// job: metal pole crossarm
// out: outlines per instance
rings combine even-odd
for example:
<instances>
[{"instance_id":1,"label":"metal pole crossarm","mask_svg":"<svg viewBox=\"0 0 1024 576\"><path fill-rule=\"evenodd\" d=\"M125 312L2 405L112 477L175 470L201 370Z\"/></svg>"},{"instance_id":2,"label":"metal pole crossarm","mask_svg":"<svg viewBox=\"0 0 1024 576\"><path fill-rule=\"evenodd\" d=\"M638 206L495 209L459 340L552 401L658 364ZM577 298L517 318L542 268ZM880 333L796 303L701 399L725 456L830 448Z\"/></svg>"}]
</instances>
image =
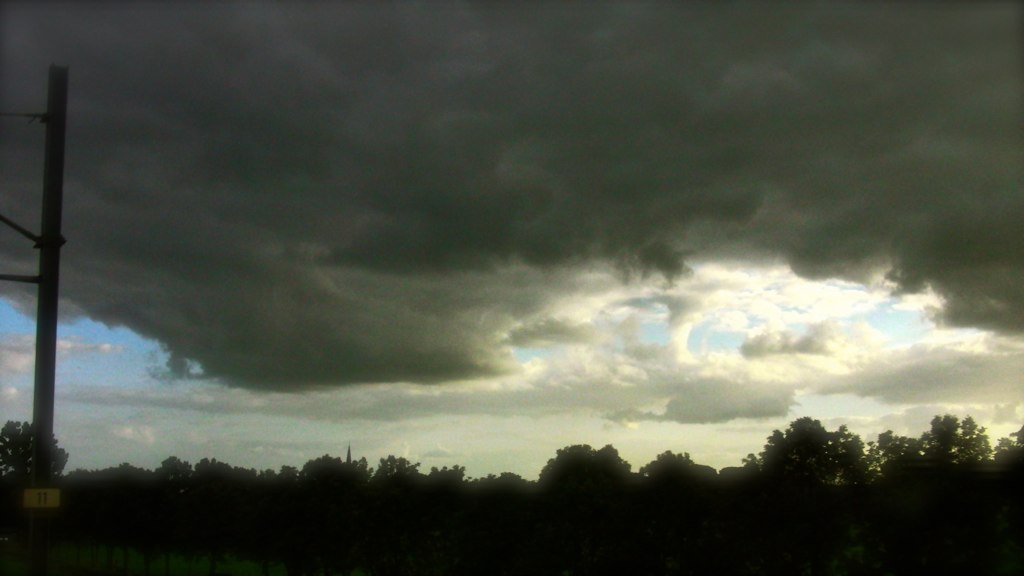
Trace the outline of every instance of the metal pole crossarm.
<instances>
[{"instance_id":1,"label":"metal pole crossarm","mask_svg":"<svg viewBox=\"0 0 1024 576\"><path fill-rule=\"evenodd\" d=\"M23 236L37 243L41 241L41 237L36 235L27 229L23 227L6 217L0 214L0 221L16 231Z\"/></svg>"},{"instance_id":2,"label":"metal pole crossarm","mask_svg":"<svg viewBox=\"0 0 1024 576\"><path fill-rule=\"evenodd\" d=\"M58 248L62 246L66 243L66 238L61 235L54 237L38 237L34 246L34 248L49 248L53 247Z\"/></svg>"},{"instance_id":3,"label":"metal pole crossarm","mask_svg":"<svg viewBox=\"0 0 1024 576\"><path fill-rule=\"evenodd\" d=\"M28 283L33 283L37 284L41 281L39 276L19 275L4 274L0 274L0 280Z\"/></svg>"}]
</instances>

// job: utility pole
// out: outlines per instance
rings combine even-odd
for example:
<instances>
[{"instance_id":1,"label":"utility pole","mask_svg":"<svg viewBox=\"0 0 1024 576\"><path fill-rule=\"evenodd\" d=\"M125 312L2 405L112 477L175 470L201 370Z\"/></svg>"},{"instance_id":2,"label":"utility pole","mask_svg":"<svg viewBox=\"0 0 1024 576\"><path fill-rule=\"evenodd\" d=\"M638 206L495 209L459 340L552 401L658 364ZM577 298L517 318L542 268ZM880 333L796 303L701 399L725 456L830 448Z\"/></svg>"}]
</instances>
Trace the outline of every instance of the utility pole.
<instances>
[{"instance_id":1,"label":"utility pole","mask_svg":"<svg viewBox=\"0 0 1024 576\"><path fill-rule=\"evenodd\" d=\"M40 240L36 243L39 250L39 277L37 307L37 324L33 418L34 439L33 448L33 487L39 489L51 488L52 481L54 409L60 251L65 241L61 233L62 216L68 73L67 67L50 66L46 120L44 175ZM37 514L32 523L30 576L48 576L50 518Z\"/></svg>"},{"instance_id":2,"label":"utility pole","mask_svg":"<svg viewBox=\"0 0 1024 576\"><path fill-rule=\"evenodd\" d=\"M39 252L38 276L0 275L0 279L38 284L34 398L33 411L32 489L25 492L25 504L32 512L30 527L30 576L48 576L50 519L46 510L59 505L59 494L52 486L54 408L60 252L65 240L61 233L68 78L68 68L51 65L49 71L47 110L44 114L4 114L40 118L46 127L41 232L38 236L0 215L0 221L33 240Z\"/></svg>"}]
</instances>

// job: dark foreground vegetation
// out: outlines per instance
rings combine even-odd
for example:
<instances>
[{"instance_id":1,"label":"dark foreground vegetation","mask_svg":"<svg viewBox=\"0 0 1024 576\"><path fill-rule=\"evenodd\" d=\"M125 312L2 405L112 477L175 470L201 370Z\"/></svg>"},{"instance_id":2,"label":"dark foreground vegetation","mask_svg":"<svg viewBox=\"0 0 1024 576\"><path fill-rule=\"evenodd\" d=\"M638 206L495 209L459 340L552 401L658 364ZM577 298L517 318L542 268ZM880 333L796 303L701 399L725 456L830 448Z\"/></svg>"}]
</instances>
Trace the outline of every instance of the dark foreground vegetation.
<instances>
[{"instance_id":1,"label":"dark foreground vegetation","mask_svg":"<svg viewBox=\"0 0 1024 576\"><path fill-rule=\"evenodd\" d=\"M603 575L813 575L1024 574L1024 429L992 447L984 431L972 419L936 416L929 430L916 439L887 432L867 444L843 427L831 432L814 419L802 418L769 436L763 451L719 472L691 461L690 455L666 452L634 472L611 445L600 449L580 444L558 450L533 483L510 473L468 480L461 466L421 471L416 463L389 455L371 469L365 461L322 456L298 468L256 471L205 459L193 465L171 456L153 471L127 465L96 471L75 471L60 478L64 506L54 521L57 543L75 548L79 563L103 574L129 553L140 562L123 573L166 574L184 558L191 573L194 559L210 574L231 570L227 558L248 560L258 574L322 575ZM16 540L25 528L24 513L17 508L18 495L30 466L23 451L27 426L9 422L0 438L3 504L0 528Z\"/></svg>"}]
</instances>

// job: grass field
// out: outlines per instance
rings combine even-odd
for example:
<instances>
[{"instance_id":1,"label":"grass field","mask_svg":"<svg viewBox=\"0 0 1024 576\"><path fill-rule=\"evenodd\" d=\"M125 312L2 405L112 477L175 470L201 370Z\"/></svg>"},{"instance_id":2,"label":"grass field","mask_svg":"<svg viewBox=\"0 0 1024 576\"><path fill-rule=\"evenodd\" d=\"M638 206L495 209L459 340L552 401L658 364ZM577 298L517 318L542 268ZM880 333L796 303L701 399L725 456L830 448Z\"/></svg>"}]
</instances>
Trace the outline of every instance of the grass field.
<instances>
[{"instance_id":1,"label":"grass field","mask_svg":"<svg viewBox=\"0 0 1024 576\"><path fill-rule=\"evenodd\" d=\"M107 547L83 547L65 544L55 546L51 553L50 574L63 576L140 575L145 573L141 554L128 548L127 557L123 548L116 548L109 557ZM150 576L206 576L210 571L209 558L199 558L191 560L172 553L168 558L161 556L150 564ZM4 576L28 576L27 551L13 543L0 546L0 573ZM217 573L233 576L263 576L258 563L228 557L217 563ZM269 576L287 576L284 567L273 563L269 568Z\"/></svg>"},{"instance_id":2,"label":"grass field","mask_svg":"<svg viewBox=\"0 0 1024 576\"><path fill-rule=\"evenodd\" d=\"M58 544L51 551L49 572L53 576L143 576L145 572L142 555L132 548L115 547L112 551L105 546L83 546L72 544ZM209 557L200 557L191 559L175 554L159 556L150 565L150 576L207 576L210 572ZM28 576L28 548L15 540L0 541L0 576ZM229 556L216 563L217 575L240 576L264 576L261 567L258 563ZM288 576L285 567L278 563L271 563L268 568L268 576ZM357 570L348 576L364 576L363 571Z\"/></svg>"}]
</instances>

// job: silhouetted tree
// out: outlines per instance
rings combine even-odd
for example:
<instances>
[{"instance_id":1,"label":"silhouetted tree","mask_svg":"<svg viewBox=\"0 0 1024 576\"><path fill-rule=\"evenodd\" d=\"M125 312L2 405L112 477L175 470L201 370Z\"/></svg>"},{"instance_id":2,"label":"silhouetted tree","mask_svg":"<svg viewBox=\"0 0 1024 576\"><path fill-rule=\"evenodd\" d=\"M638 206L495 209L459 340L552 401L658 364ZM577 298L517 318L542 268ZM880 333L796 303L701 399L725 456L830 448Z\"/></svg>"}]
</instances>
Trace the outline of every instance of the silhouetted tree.
<instances>
[{"instance_id":1,"label":"silhouetted tree","mask_svg":"<svg viewBox=\"0 0 1024 576\"><path fill-rule=\"evenodd\" d=\"M638 509L633 522L642 535L634 545L634 567L638 572L650 574L705 574L719 572L715 568L715 554L709 545L711 540L708 525L716 496L713 489L718 478L714 469L695 463L688 453L680 454L667 451L639 469L643 489L636 504Z\"/></svg>"},{"instance_id":2,"label":"silhouetted tree","mask_svg":"<svg viewBox=\"0 0 1024 576\"><path fill-rule=\"evenodd\" d=\"M921 444L924 455L933 462L940 465L973 465L988 460L993 453L984 428L977 425L971 416L966 416L962 422L955 416L947 414L933 418L930 430L922 435Z\"/></svg>"},{"instance_id":3,"label":"silhouetted tree","mask_svg":"<svg viewBox=\"0 0 1024 576\"><path fill-rule=\"evenodd\" d=\"M136 550L142 555L144 575L150 576L152 563L161 551L168 535L168 524L165 516L159 520L161 514L169 514L172 510L165 506L157 479L154 472L127 464L123 464L116 469L116 476L108 480L109 485L117 488L117 493L108 493L107 497L115 500L112 507L117 510L116 521L119 534L116 541ZM124 569L125 575L129 573L128 558L126 549Z\"/></svg>"},{"instance_id":4,"label":"silhouetted tree","mask_svg":"<svg viewBox=\"0 0 1024 576\"><path fill-rule=\"evenodd\" d=\"M380 459L379 466L376 470L372 472L372 480L376 485L387 484L410 485L418 480L421 476L419 470L420 464L412 462L403 457L397 457L390 455L385 458Z\"/></svg>"},{"instance_id":5,"label":"silhouetted tree","mask_svg":"<svg viewBox=\"0 0 1024 576\"><path fill-rule=\"evenodd\" d=\"M866 458L869 475L874 480L893 475L919 462L923 456L922 442L918 439L897 435L893 431L889 430L880 434L876 441L869 442Z\"/></svg>"},{"instance_id":6,"label":"silhouetted tree","mask_svg":"<svg viewBox=\"0 0 1024 576\"><path fill-rule=\"evenodd\" d=\"M32 426L28 422L7 421L0 430L0 530L26 533L28 526L28 517L21 508L21 491L31 482L32 470L32 453L34 441ZM52 464L51 469L51 478L58 483L68 458L67 452L59 447L55 437L51 437Z\"/></svg>"},{"instance_id":7,"label":"silhouetted tree","mask_svg":"<svg viewBox=\"0 0 1024 576\"><path fill-rule=\"evenodd\" d=\"M170 556L173 551L183 548L188 536L188 528L185 524L181 505L185 500L186 492L192 484L193 468L191 464L172 455L161 462L160 466L155 471L155 478L159 485L159 495L154 505L153 515L160 530L160 541L164 556L164 573L168 574L170 570Z\"/></svg>"},{"instance_id":8,"label":"silhouetted tree","mask_svg":"<svg viewBox=\"0 0 1024 576\"><path fill-rule=\"evenodd\" d=\"M993 463L985 431L971 420L937 415L930 429L915 439L884 432L865 449L859 438L844 427L829 432L816 420L801 417L768 437L763 451L726 474L695 463L687 453L664 452L634 473L613 446L574 445L558 450L533 483L509 473L468 481L463 466L434 467L424 475L418 463L390 455L372 472L364 459L352 463L326 455L309 461L299 470L288 466L259 473L205 458L194 467L172 456L152 472L127 465L97 471L75 471L61 479L67 502L56 523L60 537L82 544L109 546L107 573L115 572L114 558L127 557L129 548L142 554L146 573L155 557L172 553L211 559L211 573L228 553L258 562L266 576L275 562L283 563L289 576L338 576L357 572L376 575L540 575L637 574L641 576L718 574L911 575L926 573L1012 574L1024 564L1024 429L998 442Z\"/></svg>"},{"instance_id":9,"label":"silhouetted tree","mask_svg":"<svg viewBox=\"0 0 1024 576\"><path fill-rule=\"evenodd\" d=\"M128 575L129 548L134 548L142 552L146 571L156 551L159 522L154 522L153 497L157 488L152 472L123 462L120 466L94 471L75 471L65 482L68 504L62 515L74 517L73 524L96 542L107 547L107 570L114 570L115 548L121 551L121 570Z\"/></svg>"},{"instance_id":10,"label":"silhouetted tree","mask_svg":"<svg viewBox=\"0 0 1024 576\"><path fill-rule=\"evenodd\" d=\"M261 476L264 481L262 503L256 524L263 529L250 532L249 546L262 546L262 552L257 556L266 571L271 558L276 558L283 563L289 576L303 576L311 573L315 566L315 550L310 534L317 528L309 524L308 508L311 504L304 486L300 484L300 470L290 466L284 466L276 473L266 473ZM288 527L284 531L277 527Z\"/></svg>"},{"instance_id":11,"label":"silhouetted tree","mask_svg":"<svg viewBox=\"0 0 1024 576\"><path fill-rule=\"evenodd\" d=\"M878 551L881 564L895 574L950 573L992 573L997 543L1001 540L997 519L1006 503L1001 501L999 485L988 478L982 467L990 460L992 451L984 429L968 416L962 421L951 414L932 418L930 429L914 440L887 433L881 435L872 452L873 463L881 475L876 491L876 504L864 514L870 518L870 532L879 541L873 548Z\"/></svg>"},{"instance_id":12,"label":"silhouetted tree","mask_svg":"<svg viewBox=\"0 0 1024 576\"><path fill-rule=\"evenodd\" d=\"M995 450L995 462L1001 475L999 485L1002 498L999 503L1003 506L1001 520L1003 530L1000 535L999 558L1003 565L1008 566L1015 562L1018 567L1024 566L1024 489L1024 426L1021 429L1000 440Z\"/></svg>"},{"instance_id":13,"label":"silhouetted tree","mask_svg":"<svg viewBox=\"0 0 1024 576\"><path fill-rule=\"evenodd\" d=\"M247 492L256 475L255 471L237 468L216 460L204 458L195 465L192 486L186 493L187 497L184 503L189 515L189 534L192 548L209 558L211 575L215 573L217 565L237 542L236 536L243 528L240 523L242 504L247 501Z\"/></svg>"},{"instance_id":14,"label":"silhouetted tree","mask_svg":"<svg viewBox=\"0 0 1024 576\"><path fill-rule=\"evenodd\" d=\"M999 439L998 443L994 451L994 458L997 463L1004 467L1024 464L1024 426L1018 431L1009 436Z\"/></svg>"},{"instance_id":15,"label":"silhouetted tree","mask_svg":"<svg viewBox=\"0 0 1024 576\"><path fill-rule=\"evenodd\" d=\"M641 467L638 472L641 477L646 479L649 483L674 485L679 484L690 484L696 481L711 481L717 476L717 472L711 467L697 464L692 460L689 453L680 454L667 451L658 455L655 460Z\"/></svg>"},{"instance_id":16,"label":"silhouetted tree","mask_svg":"<svg viewBox=\"0 0 1024 576\"><path fill-rule=\"evenodd\" d=\"M417 560L414 573L446 575L458 573L462 568L461 551L464 547L465 525L467 520L465 484L465 467L456 465L439 468L434 467L423 477L414 494L419 512L426 521L419 528L414 540Z\"/></svg>"},{"instance_id":17,"label":"silhouetted tree","mask_svg":"<svg viewBox=\"0 0 1024 576\"><path fill-rule=\"evenodd\" d=\"M345 462L341 458L325 455L306 463L299 476L301 490L304 497L305 516L303 528L307 529L311 555L317 559L325 576L330 576L335 573L346 574L355 569L360 543L358 536L360 532L362 495L370 476L365 458L354 462Z\"/></svg>"},{"instance_id":18,"label":"silhouetted tree","mask_svg":"<svg viewBox=\"0 0 1024 576\"><path fill-rule=\"evenodd\" d=\"M613 446L607 445L599 450L594 450L590 445L574 445L557 450L555 457L549 460L540 473L538 483L542 489L576 493L592 491L602 491L614 486L625 484L631 475L629 463L624 461Z\"/></svg>"},{"instance_id":19,"label":"silhouetted tree","mask_svg":"<svg viewBox=\"0 0 1024 576\"><path fill-rule=\"evenodd\" d=\"M852 521L853 488L861 486L867 478L867 464L864 458L864 446L860 438L841 425L836 431L827 431L818 420L804 416L792 422L785 432L777 430L772 433L757 460L765 483L765 491L759 494L753 502L748 502L757 512L749 517L741 537L748 539L760 571L771 573L824 573L828 566L843 561L842 552L853 543L849 540ZM773 525L777 528L773 533L767 528ZM839 488L846 488L846 495L840 493Z\"/></svg>"},{"instance_id":20,"label":"silhouetted tree","mask_svg":"<svg viewBox=\"0 0 1024 576\"><path fill-rule=\"evenodd\" d=\"M424 476L418 471L420 464L412 462L403 457L388 456L380 459L379 466L372 474L367 492L368 508L363 525L366 535L363 559L367 569L374 575L419 574L422 568L416 564L418 547L424 530L429 521L421 512L421 502L415 490Z\"/></svg>"},{"instance_id":21,"label":"silhouetted tree","mask_svg":"<svg viewBox=\"0 0 1024 576\"><path fill-rule=\"evenodd\" d=\"M542 559L549 569L565 570L578 575L612 573L628 570L632 556L623 547L629 540L623 536L628 530L624 515L629 508L626 499L635 484L630 464L622 459L616 449L609 444L597 451L588 445L574 445L558 450L541 471L538 480L546 513L540 544L547 552ZM534 571L543 569L539 567L531 567Z\"/></svg>"},{"instance_id":22,"label":"silhouetted tree","mask_svg":"<svg viewBox=\"0 0 1024 576\"><path fill-rule=\"evenodd\" d=\"M537 530L536 493L534 484L515 474L506 472L499 475L490 475L463 484L464 496L459 563L451 573L460 576L473 576L477 574L516 575L524 573L523 566L531 564L529 558L535 555L533 545Z\"/></svg>"},{"instance_id":23,"label":"silhouetted tree","mask_svg":"<svg viewBox=\"0 0 1024 576\"><path fill-rule=\"evenodd\" d=\"M864 457L864 445L859 436L850 432L845 425L832 432L827 431L818 420L806 416L793 421L784 433L777 430L773 432L758 459L762 471L766 474L787 482L824 485L841 485L858 484L864 481L867 475L867 463Z\"/></svg>"},{"instance_id":24,"label":"silhouetted tree","mask_svg":"<svg viewBox=\"0 0 1024 576\"><path fill-rule=\"evenodd\" d=\"M19 482L27 481L31 477L32 471L32 454L34 439L32 425L27 422L7 421L0 431L0 477ZM68 453L58 446L57 440L54 436L51 441L52 457L51 473L53 478L57 478L61 475L68 459Z\"/></svg>"}]
</instances>

